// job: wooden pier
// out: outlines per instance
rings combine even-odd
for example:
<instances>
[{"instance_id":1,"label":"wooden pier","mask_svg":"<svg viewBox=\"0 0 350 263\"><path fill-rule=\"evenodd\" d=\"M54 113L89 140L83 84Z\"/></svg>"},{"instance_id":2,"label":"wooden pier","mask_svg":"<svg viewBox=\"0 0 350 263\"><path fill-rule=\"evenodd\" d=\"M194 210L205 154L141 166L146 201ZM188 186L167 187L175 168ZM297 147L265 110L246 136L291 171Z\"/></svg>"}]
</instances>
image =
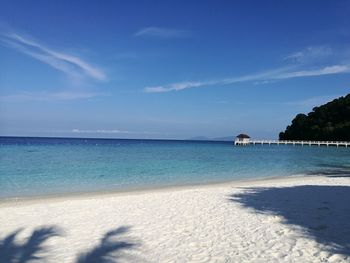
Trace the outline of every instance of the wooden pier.
<instances>
[{"instance_id":1,"label":"wooden pier","mask_svg":"<svg viewBox=\"0 0 350 263\"><path fill-rule=\"evenodd\" d=\"M312 146L323 146L330 147L328 146L345 147L350 147L350 142L340 141L312 141L292 140L250 140L243 142L239 141L235 141L233 145L291 145Z\"/></svg>"}]
</instances>

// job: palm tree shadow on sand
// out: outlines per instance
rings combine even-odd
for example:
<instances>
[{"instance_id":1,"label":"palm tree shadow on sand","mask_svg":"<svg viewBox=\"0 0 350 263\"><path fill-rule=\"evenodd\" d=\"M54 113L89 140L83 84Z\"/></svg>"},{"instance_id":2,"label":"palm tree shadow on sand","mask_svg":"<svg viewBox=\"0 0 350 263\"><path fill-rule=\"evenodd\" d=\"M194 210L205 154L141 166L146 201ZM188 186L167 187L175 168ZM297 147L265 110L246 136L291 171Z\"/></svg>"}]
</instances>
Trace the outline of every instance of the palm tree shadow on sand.
<instances>
[{"instance_id":1,"label":"palm tree shadow on sand","mask_svg":"<svg viewBox=\"0 0 350 263\"><path fill-rule=\"evenodd\" d=\"M61 231L58 227L54 226L43 226L45 227L36 228L29 237L25 241L20 243L16 242L17 237L23 229L19 229L13 232L0 241L0 263L24 263L26 262L44 260L47 250L46 246L44 244L47 240L53 237L57 236L61 236Z\"/></svg>"},{"instance_id":2,"label":"palm tree shadow on sand","mask_svg":"<svg viewBox=\"0 0 350 263\"><path fill-rule=\"evenodd\" d=\"M304 186L284 187L258 188L250 188L246 191L242 193L231 195L229 199L234 202L240 203L243 207L254 209L255 212L272 215L278 215L283 217L283 223L302 227L306 236L312 238L319 243L327 246L326 248L332 253L337 253L350 255L350 186L310 185L302 185Z\"/></svg>"},{"instance_id":3,"label":"palm tree shadow on sand","mask_svg":"<svg viewBox=\"0 0 350 263\"><path fill-rule=\"evenodd\" d=\"M107 232L100 240L99 244L88 251L80 254L77 259L75 263L107 263L118 262L119 259L129 257L125 252L129 249L134 248L138 245L135 242L122 236L129 231L130 227L119 227L119 228Z\"/></svg>"},{"instance_id":4,"label":"palm tree shadow on sand","mask_svg":"<svg viewBox=\"0 0 350 263\"><path fill-rule=\"evenodd\" d=\"M16 240L23 229L19 229L9 234L0 241L0 263L15 263L38 262L46 262L49 253L48 249L45 245L45 242L49 239L56 236L62 236L62 230L56 226L43 226L45 227L36 228L28 238L24 242L19 242ZM119 228L106 232L100 240L99 244L87 251L79 254L75 262L78 263L107 263L118 262L121 258L125 259L129 257L125 252L129 249L139 246L124 235L131 228L127 227L119 227Z\"/></svg>"}]
</instances>

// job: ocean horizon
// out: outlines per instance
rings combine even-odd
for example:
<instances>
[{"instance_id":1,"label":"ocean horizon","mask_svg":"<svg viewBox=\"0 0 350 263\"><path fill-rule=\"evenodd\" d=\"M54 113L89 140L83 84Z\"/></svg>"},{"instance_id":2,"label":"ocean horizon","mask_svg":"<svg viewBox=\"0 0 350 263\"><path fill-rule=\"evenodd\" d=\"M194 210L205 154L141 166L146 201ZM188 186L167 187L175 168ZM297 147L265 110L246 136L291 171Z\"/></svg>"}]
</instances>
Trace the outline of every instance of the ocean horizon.
<instances>
[{"instance_id":1,"label":"ocean horizon","mask_svg":"<svg viewBox=\"0 0 350 263\"><path fill-rule=\"evenodd\" d=\"M84 193L106 191L124 191L184 185L191 185L227 182L236 180L255 179L274 177L283 177L295 175L319 175L335 174L342 171L350 171L350 151L345 148L330 147L273 145L239 146L233 146L233 142L226 141L135 139L71 138L37 137L4 137L0 138L0 198L20 198L61 194Z\"/></svg>"}]
</instances>

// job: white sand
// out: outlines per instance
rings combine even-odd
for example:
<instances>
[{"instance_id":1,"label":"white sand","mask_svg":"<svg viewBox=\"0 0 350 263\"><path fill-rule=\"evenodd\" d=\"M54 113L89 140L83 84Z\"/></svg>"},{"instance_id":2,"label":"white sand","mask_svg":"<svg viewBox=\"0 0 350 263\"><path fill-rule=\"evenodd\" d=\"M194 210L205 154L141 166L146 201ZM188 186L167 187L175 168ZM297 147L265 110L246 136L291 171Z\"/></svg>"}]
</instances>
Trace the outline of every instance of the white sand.
<instances>
[{"instance_id":1,"label":"white sand","mask_svg":"<svg viewBox=\"0 0 350 263\"><path fill-rule=\"evenodd\" d=\"M42 199L0 203L0 240L4 241L7 236L6 244L0 242L0 262L8 262L10 257L18 252L28 259L31 253L42 257L40 262L77 262L78 254L95 249L87 261L81 258L81 262L143 262L350 262L350 178L308 177L297 177L284 179L233 183L117 194L101 194ZM57 226L46 232L61 231L61 236L44 236L45 231L33 233L34 229L49 226ZM101 239L107 232L118 229L117 233L101 243ZM13 240L8 235L22 228ZM113 261L102 261L110 256ZM37 249L42 240L42 250ZM32 239L28 240L28 235L32 235Z\"/></svg>"}]
</instances>

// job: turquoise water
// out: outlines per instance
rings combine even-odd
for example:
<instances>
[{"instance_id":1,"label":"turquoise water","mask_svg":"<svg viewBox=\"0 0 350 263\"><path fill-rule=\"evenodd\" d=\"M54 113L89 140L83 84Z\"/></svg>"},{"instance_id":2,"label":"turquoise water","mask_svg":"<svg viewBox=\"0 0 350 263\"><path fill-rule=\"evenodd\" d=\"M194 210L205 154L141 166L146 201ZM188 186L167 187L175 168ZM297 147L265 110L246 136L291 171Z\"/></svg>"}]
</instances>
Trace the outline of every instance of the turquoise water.
<instances>
[{"instance_id":1,"label":"turquoise water","mask_svg":"<svg viewBox=\"0 0 350 263\"><path fill-rule=\"evenodd\" d=\"M350 148L285 146L260 146L235 147L229 142L174 141L156 140L75 139L0 137L0 198L35 196L55 194L111 190L125 190L175 185L198 184L264 177L285 176L300 174L331 173L350 172Z\"/></svg>"}]
</instances>

